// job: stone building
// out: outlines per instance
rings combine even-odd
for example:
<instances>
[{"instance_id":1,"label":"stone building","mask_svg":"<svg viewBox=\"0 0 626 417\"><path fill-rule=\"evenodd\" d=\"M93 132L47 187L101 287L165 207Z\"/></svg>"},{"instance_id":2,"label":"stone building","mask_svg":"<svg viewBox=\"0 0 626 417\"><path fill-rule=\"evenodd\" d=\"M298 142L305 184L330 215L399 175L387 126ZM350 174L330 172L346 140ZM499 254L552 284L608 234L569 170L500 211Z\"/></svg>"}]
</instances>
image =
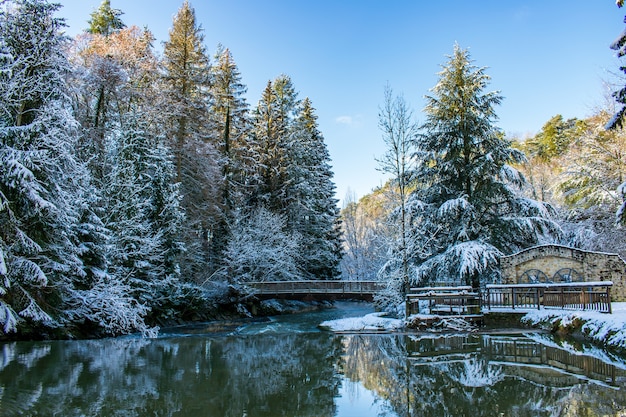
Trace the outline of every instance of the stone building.
<instances>
[{"instance_id":1,"label":"stone building","mask_svg":"<svg viewBox=\"0 0 626 417\"><path fill-rule=\"evenodd\" d=\"M626 301L626 263L618 254L585 251L564 246L554 245L543 245L530 248L511 255L502 257L500 261L502 280L502 284L511 284L541 282L568 282L613 281L611 292L613 301Z\"/></svg>"}]
</instances>

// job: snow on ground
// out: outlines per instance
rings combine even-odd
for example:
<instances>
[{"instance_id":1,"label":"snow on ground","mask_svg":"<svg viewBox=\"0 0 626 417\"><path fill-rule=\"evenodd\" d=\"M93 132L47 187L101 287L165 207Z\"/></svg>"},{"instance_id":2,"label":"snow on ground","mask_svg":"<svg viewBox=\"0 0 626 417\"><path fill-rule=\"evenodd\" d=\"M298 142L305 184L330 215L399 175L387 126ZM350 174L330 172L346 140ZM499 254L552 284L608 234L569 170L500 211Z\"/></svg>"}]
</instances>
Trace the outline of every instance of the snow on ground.
<instances>
[{"instance_id":1,"label":"snow on ground","mask_svg":"<svg viewBox=\"0 0 626 417\"><path fill-rule=\"evenodd\" d=\"M322 328L336 332L363 331L377 331L392 330L400 328L404 326L404 322L403 320L384 317L385 313L378 312L369 314L362 317L356 317L325 321L318 325Z\"/></svg>"},{"instance_id":2,"label":"snow on ground","mask_svg":"<svg viewBox=\"0 0 626 417\"><path fill-rule=\"evenodd\" d=\"M549 325L559 324L565 327L577 320L582 321L581 331L589 338L604 345L626 349L626 302L617 303L613 302L612 307L613 314L608 314L591 311L568 311L548 309L534 310L529 310L522 320L527 323L532 325L551 324ZM404 327L405 323L403 320L384 317L385 313L372 313L364 316L326 321L318 325L322 328L337 332L394 330Z\"/></svg>"},{"instance_id":3,"label":"snow on ground","mask_svg":"<svg viewBox=\"0 0 626 417\"><path fill-rule=\"evenodd\" d=\"M569 311L545 309L529 311L522 320L527 323L534 325L547 324L553 325L560 324L563 328L571 324L576 320L581 320L582 324L581 330L586 336L595 341L610 346L626 349L626 302L614 303L612 305L612 314L601 313L592 311Z\"/></svg>"}]
</instances>

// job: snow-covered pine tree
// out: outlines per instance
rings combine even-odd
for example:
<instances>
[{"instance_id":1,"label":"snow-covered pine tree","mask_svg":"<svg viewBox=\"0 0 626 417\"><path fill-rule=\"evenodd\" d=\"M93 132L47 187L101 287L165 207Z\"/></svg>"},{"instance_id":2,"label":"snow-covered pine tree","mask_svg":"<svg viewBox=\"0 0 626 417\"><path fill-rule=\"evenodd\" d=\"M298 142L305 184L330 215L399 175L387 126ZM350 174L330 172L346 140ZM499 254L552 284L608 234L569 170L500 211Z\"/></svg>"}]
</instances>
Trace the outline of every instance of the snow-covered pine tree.
<instances>
[{"instance_id":1,"label":"snow-covered pine tree","mask_svg":"<svg viewBox=\"0 0 626 417\"><path fill-rule=\"evenodd\" d=\"M28 331L33 327L80 325L86 321L94 323L106 332L115 333L143 330L142 309L124 295L123 288L110 281L104 256L106 231L90 206L98 196L90 185L89 173L73 154L76 143L76 122L72 115L65 81L70 66L63 54L65 39L61 34L62 21L52 16L59 7L42 0L5 1L0 8L0 168L0 315L3 332Z\"/></svg>"},{"instance_id":2,"label":"snow-covered pine tree","mask_svg":"<svg viewBox=\"0 0 626 417\"><path fill-rule=\"evenodd\" d=\"M517 191L524 181L523 176L510 165L524 160L524 155L510 146L510 142L495 125L497 119L495 108L503 100L498 91L486 91L490 78L483 68L476 67L471 60L469 52L455 45L453 54L443 68L425 108L426 121L418 141L416 177L421 183L409 198L407 210L411 223L410 250L413 266L410 276L413 285L422 285L434 281L476 286L497 279L498 257L535 244L559 232L558 225L550 219L550 208L543 204L521 196ZM388 266L394 265L392 258Z\"/></svg>"},{"instance_id":3,"label":"snow-covered pine tree","mask_svg":"<svg viewBox=\"0 0 626 417\"><path fill-rule=\"evenodd\" d=\"M103 0L99 8L92 13L89 22L88 33L97 34L107 36L118 30L123 29L125 25L119 16L123 14L120 9L114 9L111 7L110 0Z\"/></svg>"},{"instance_id":4,"label":"snow-covered pine tree","mask_svg":"<svg viewBox=\"0 0 626 417\"><path fill-rule=\"evenodd\" d=\"M333 279L339 275L338 266L342 255L340 223L332 171L330 164L330 157L322 134L318 128L315 111L309 99L305 98L302 102L297 116L289 130L287 151L288 163L286 175L288 179L287 194L290 203L286 211L290 229L300 233L302 245L301 249L302 269L312 279Z\"/></svg>"},{"instance_id":5,"label":"snow-covered pine tree","mask_svg":"<svg viewBox=\"0 0 626 417\"><path fill-rule=\"evenodd\" d=\"M217 139L211 136L215 132L209 112L212 100L210 92L210 63L204 47L202 29L196 22L194 10L186 0L174 17L168 40L164 45L163 67L164 97L161 107L165 131L175 158L177 180L180 184L180 191L183 197L182 204L186 214L186 221L182 230L183 240L186 246L185 259L180 266L184 268L183 277L202 283L219 265L219 252L214 244L214 236L223 219L223 212L220 206L222 160L213 145Z\"/></svg>"},{"instance_id":6,"label":"snow-covered pine tree","mask_svg":"<svg viewBox=\"0 0 626 417\"><path fill-rule=\"evenodd\" d=\"M134 113L128 113L119 136L110 146L113 167L105 194L108 202L106 225L113 233L111 257L111 267L118 278L131 288L133 297L142 304L154 309L154 314L160 313L159 303L171 294L173 284L179 277L178 257L184 247L177 237L184 217L179 204L178 184L174 182L175 174L168 148L163 144L164 138L151 134L142 118Z\"/></svg>"},{"instance_id":7,"label":"snow-covered pine tree","mask_svg":"<svg viewBox=\"0 0 626 417\"><path fill-rule=\"evenodd\" d=\"M222 211L219 221L215 226L214 239L215 252L219 253L223 251L227 242L228 233L228 224L232 219L234 210L240 207L248 191L247 184L253 175L250 169L254 166L253 159L249 153L251 147L249 142L251 125L249 117L249 107L244 96L247 90L246 86L242 82L240 73L230 51L219 44L215 57L215 63L211 68L211 85L210 90L212 98L210 111L215 131L212 136L216 139L215 146L221 155L222 179L219 206Z\"/></svg>"},{"instance_id":8,"label":"snow-covered pine tree","mask_svg":"<svg viewBox=\"0 0 626 417\"><path fill-rule=\"evenodd\" d=\"M289 140L289 129L298 110L299 102L290 77L281 74L273 81L268 82L257 105L254 115L253 128L253 152L257 158L256 165L256 188L252 194L249 202L249 206L263 206L276 214L285 214L286 207L293 202L292 197L287 194L287 166L290 162L287 148Z\"/></svg>"},{"instance_id":9,"label":"snow-covered pine tree","mask_svg":"<svg viewBox=\"0 0 626 417\"><path fill-rule=\"evenodd\" d=\"M242 82L242 77L229 49L219 45L215 57L216 62L211 68L211 85L210 89L212 97L211 111L216 131L215 135L219 139L217 148L227 160L224 169L225 177L230 181L226 184L228 204L232 210L238 200L237 192L242 192L241 188L245 179L246 167L252 164L247 158L248 143L251 126L249 115L249 106L245 99L247 88Z\"/></svg>"}]
</instances>

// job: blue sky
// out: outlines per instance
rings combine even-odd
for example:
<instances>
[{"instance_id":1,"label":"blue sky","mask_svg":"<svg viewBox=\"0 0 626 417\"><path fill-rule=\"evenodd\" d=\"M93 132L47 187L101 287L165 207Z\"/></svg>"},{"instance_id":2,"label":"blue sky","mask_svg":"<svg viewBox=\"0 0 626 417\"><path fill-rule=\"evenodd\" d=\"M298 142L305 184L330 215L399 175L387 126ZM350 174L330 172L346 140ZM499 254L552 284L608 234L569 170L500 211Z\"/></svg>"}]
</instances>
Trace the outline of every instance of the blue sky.
<instances>
[{"instance_id":1,"label":"blue sky","mask_svg":"<svg viewBox=\"0 0 626 417\"><path fill-rule=\"evenodd\" d=\"M536 133L550 117L560 113L565 117L586 117L605 104L606 83L614 80L619 63L608 46L623 29L626 10L617 8L613 0L527 1L440 1L240 0L197 0L190 2L203 29L207 49L212 56L219 42L230 49L248 88L247 101L254 108L267 81L281 74L289 74L301 98L309 97L317 111L319 124L331 155L338 199L343 199L349 189L360 197L383 183L385 178L377 169L376 161L385 151L377 124L378 111L387 83L411 105L418 122L423 121L424 97L438 80L437 74L456 44L468 49L476 65L488 67L487 74L492 77L491 89L500 90L505 99L498 109L498 125L510 136L521 137ZM126 24L150 28L157 40L155 47L160 50L182 0L111 0L111 6L124 12L122 19ZM99 5L101 0L59 0L64 7L59 13L69 23L68 34L73 35L85 29L90 15Z\"/></svg>"}]
</instances>

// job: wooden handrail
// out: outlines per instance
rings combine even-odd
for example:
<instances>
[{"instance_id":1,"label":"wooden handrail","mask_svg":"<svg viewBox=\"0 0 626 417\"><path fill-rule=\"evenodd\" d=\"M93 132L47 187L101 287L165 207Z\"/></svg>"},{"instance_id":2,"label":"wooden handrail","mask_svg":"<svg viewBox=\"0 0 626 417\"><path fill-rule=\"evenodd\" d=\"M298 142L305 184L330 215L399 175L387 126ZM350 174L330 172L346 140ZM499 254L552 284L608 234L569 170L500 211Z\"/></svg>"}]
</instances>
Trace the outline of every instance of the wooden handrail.
<instances>
[{"instance_id":1,"label":"wooden handrail","mask_svg":"<svg viewBox=\"0 0 626 417\"><path fill-rule=\"evenodd\" d=\"M311 294L315 293L320 294L373 294L384 288L384 283L377 281L350 281L328 280L305 280L301 281L272 281L250 282L245 284L253 288L259 294Z\"/></svg>"},{"instance_id":2,"label":"wooden handrail","mask_svg":"<svg viewBox=\"0 0 626 417\"><path fill-rule=\"evenodd\" d=\"M597 311L605 313L611 313L611 304L610 289L614 283L610 281L596 281L592 282L559 283L553 284L548 283L526 284L491 284L486 286L483 296L483 304L488 309L505 307L514 309L525 308L548 308L577 309Z\"/></svg>"}]
</instances>

